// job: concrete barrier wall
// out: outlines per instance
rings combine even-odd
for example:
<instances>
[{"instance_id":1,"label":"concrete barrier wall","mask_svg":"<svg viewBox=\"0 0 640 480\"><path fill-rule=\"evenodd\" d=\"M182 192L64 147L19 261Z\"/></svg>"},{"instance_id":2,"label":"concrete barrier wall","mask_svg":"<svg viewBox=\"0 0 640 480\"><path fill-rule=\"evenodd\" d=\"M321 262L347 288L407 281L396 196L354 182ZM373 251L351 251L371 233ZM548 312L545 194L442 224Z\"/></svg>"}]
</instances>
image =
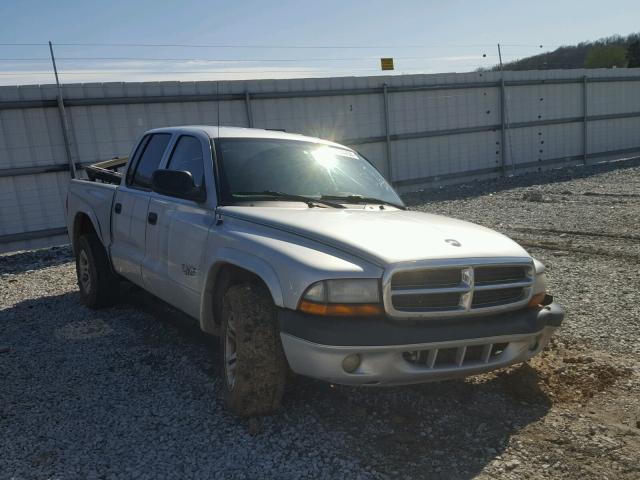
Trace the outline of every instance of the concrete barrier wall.
<instances>
[{"instance_id":1,"label":"concrete barrier wall","mask_svg":"<svg viewBox=\"0 0 640 480\"><path fill-rule=\"evenodd\" d=\"M366 156L401 190L414 190L436 184L460 182L543 169L629 157L640 154L640 69L598 69L420 75L208 82L169 82L69 84L62 88L70 129L70 150L76 167L128 154L138 136L148 129L171 125L190 124L229 125L276 129L328 138L353 146ZM57 88L52 85L0 87L0 252L65 243L64 206L69 169L57 100Z\"/></svg>"}]
</instances>

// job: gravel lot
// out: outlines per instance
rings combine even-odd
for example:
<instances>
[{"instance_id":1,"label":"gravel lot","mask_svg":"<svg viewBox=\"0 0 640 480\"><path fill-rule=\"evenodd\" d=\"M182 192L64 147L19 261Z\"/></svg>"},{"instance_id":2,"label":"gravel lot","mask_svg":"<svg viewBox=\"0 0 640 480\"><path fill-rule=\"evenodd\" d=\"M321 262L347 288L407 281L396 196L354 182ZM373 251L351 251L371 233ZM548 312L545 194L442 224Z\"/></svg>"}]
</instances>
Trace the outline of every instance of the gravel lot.
<instances>
[{"instance_id":1,"label":"gravel lot","mask_svg":"<svg viewBox=\"0 0 640 480\"><path fill-rule=\"evenodd\" d=\"M470 379L390 389L362 389L339 387L299 378L285 397L286 408L272 417L240 421L226 413L219 397L221 379L216 366L217 342L197 330L191 321L140 290L125 286L120 306L94 313L79 304L71 253L67 247L0 256L0 478L302 478L599 478L636 479L640 477L640 230L640 162L549 172L406 195L411 208L462 218L497 229L519 240L548 267L551 290L569 313L550 349L526 365Z\"/></svg>"}]
</instances>

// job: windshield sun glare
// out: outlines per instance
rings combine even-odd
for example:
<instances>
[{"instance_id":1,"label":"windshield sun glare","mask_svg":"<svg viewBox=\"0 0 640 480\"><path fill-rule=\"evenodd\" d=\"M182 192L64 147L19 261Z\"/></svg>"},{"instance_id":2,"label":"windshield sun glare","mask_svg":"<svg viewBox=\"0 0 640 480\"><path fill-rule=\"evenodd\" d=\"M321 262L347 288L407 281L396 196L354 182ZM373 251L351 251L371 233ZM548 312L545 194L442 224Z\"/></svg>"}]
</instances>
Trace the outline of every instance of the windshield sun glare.
<instances>
[{"instance_id":1,"label":"windshield sun glare","mask_svg":"<svg viewBox=\"0 0 640 480\"><path fill-rule=\"evenodd\" d=\"M353 200L345 203L359 203L355 199L379 199L381 203L402 206L402 201L382 175L362 156L351 149L298 140L263 138L221 138L216 141L216 150L221 179L222 198L225 203L233 203L265 196L264 192L278 192L280 198L283 202L285 196L301 196L319 199L329 197L338 201L343 198Z\"/></svg>"}]
</instances>

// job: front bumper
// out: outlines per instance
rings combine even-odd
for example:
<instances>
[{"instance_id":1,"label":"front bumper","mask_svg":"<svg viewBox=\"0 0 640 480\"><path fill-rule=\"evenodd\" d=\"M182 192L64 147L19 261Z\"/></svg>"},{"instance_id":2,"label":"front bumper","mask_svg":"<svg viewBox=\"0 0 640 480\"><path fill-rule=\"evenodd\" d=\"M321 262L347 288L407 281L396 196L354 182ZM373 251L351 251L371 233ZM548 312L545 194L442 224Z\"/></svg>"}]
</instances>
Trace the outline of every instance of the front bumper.
<instances>
[{"instance_id":1,"label":"front bumper","mask_svg":"<svg viewBox=\"0 0 640 480\"><path fill-rule=\"evenodd\" d=\"M296 373L338 384L353 385L397 385L428 382L478 374L525 361L542 351L563 319L563 312L557 304L553 303L540 309L527 309L489 317L471 317L462 319L430 320L410 324L382 317L373 319L352 319L317 317L281 309L279 316L283 348L290 367ZM360 365L350 374L343 367L343 360L350 355L359 355Z\"/></svg>"}]
</instances>

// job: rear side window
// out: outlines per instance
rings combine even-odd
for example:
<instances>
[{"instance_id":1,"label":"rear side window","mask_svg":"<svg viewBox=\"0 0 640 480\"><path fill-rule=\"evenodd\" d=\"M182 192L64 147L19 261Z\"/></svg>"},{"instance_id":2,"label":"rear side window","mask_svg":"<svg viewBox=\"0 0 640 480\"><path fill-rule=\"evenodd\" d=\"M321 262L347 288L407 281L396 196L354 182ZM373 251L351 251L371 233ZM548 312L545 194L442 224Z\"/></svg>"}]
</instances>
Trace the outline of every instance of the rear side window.
<instances>
[{"instance_id":1,"label":"rear side window","mask_svg":"<svg viewBox=\"0 0 640 480\"><path fill-rule=\"evenodd\" d=\"M191 173L196 187L200 188L204 183L204 165L201 142L197 138L190 136L181 136L177 142L170 159L167 168L171 170L187 171Z\"/></svg>"},{"instance_id":2,"label":"rear side window","mask_svg":"<svg viewBox=\"0 0 640 480\"><path fill-rule=\"evenodd\" d=\"M171 137L170 133L161 133L153 135L149 138L137 164L133 178L132 185L140 188L151 189L151 180L153 172L158 169L158 167Z\"/></svg>"},{"instance_id":3,"label":"rear side window","mask_svg":"<svg viewBox=\"0 0 640 480\"><path fill-rule=\"evenodd\" d=\"M135 168L138 162L140 156L144 150L149 139L149 135L145 135L138 144L133 155L129 160L130 164L130 168L127 169L126 178L126 184L131 185Z\"/></svg>"}]
</instances>

